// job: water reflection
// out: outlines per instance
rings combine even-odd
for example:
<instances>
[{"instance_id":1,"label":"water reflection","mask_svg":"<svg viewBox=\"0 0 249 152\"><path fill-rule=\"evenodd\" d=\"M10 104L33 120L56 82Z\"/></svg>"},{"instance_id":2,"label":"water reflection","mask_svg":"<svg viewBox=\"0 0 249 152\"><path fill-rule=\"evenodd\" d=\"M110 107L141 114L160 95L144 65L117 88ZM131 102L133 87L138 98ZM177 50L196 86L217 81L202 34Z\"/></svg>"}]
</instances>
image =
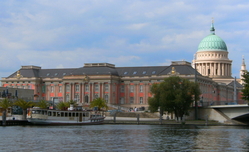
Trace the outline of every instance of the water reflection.
<instances>
[{"instance_id":1,"label":"water reflection","mask_svg":"<svg viewBox=\"0 0 249 152\"><path fill-rule=\"evenodd\" d=\"M0 146L0 151L77 151L249 151L249 128L247 127L218 126L206 127L189 127L157 125L98 125L96 126L51 126L47 127L37 126L28 126L24 127L20 126L6 127L0 127L0 135L1 139Z\"/></svg>"}]
</instances>

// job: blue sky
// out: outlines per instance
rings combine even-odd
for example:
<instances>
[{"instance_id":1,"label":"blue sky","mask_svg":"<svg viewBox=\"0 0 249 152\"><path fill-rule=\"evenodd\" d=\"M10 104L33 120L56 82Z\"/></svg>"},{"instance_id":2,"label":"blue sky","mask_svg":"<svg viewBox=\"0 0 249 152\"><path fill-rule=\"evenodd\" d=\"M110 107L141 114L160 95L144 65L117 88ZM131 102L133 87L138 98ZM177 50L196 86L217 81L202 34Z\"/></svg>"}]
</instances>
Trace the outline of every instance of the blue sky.
<instances>
[{"instance_id":1,"label":"blue sky","mask_svg":"<svg viewBox=\"0 0 249 152\"><path fill-rule=\"evenodd\" d=\"M19 69L23 65L35 65L44 68L72 68L81 67L86 63L95 63L106 62L114 64L118 67L129 66L147 66L170 65L171 61L176 61L183 60L191 62L201 40L209 34L212 17L215 21L216 34L222 38L226 43L229 51L229 59L233 61L232 68L233 76L239 77L239 72L242 61L242 55L244 55L246 63L249 62L249 1L243 0L214 0L207 1L185 0L183 1L173 0L80 0L10 0L6 1L0 1L0 59L1 63L0 68L0 77L6 77Z\"/></svg>"}]
</instances>

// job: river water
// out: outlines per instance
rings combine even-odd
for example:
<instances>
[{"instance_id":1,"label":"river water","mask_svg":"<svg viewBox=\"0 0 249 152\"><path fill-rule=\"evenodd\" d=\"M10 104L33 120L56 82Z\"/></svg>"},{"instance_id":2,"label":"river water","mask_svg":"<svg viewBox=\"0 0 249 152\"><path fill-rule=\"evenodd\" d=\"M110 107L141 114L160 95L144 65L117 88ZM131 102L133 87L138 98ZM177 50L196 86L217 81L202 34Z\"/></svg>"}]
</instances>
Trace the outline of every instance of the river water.
<instances>
[{"instance_id":1,"label":"river water","mask_svg":"<svg viewBox=\"0 0 249 152\"><path fill-rule=\"evenodd\" d=\"M70 152L93 151L119 151L117 152L127 151L193 151L199 152L206 151L227 151L249 151L249 127L235 126L200 126L202 127L187 126L183 127L179 126L153 125L90 125L88 126L14 126L0 127L0 151L26 151L30 152L35 151L66 151Z\"/></svg>"}]
</instances>

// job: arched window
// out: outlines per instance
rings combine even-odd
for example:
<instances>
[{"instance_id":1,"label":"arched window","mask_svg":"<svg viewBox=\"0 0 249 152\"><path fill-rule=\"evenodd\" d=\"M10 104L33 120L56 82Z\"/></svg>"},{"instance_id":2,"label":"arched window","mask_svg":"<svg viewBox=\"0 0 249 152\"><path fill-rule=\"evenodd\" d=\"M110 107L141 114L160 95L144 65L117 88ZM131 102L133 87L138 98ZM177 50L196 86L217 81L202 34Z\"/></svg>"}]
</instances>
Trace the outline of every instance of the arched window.
<instances>
[{"instance_id":1,"label":"arched window","mask_svg":"<svg viewBox=\"0 0 249 152\"><path fill-rule=\"evenodd\" d=\"M88 103L89 102L89 98L87 94L85 97L85 103Z\"/></svg>"},{"instance_id":2,"label":"arched window","mask_svg":"<svg viewBox=\"0 0 249 152\"><path fill-rule=\"evenodd\" d=\"M106 103L108 103L108 95L106 93L105 98Z\"/></svg>"}]
</instances>

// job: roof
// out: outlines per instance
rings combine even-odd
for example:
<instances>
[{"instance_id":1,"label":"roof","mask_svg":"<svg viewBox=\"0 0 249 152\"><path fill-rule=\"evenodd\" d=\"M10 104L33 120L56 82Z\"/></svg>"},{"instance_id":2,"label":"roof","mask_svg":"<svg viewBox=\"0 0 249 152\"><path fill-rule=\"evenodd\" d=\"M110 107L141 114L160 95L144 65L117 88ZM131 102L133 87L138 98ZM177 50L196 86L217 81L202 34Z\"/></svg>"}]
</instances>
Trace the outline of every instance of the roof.
<instances>
[{"instance_id":1,"label":"roof","mask_svg":"<svg viewBox=\"0 0 249 152\"><path fill-rule=\"evenodd\" d=\"M215 30L213 22L213 20L211 26L210 30L211 34L205 37L200 43L198 47L198 52L203 51L227 51L227 47L226 44L219 36L215 35Z\"/></svg>"},{"instance_id":2,"label":"roof","mask_svg":"<svg viewBox=\"0 0 249 152\"><path fill-rule=\"evenodd\" d=\"M227 47L225 42L218 36L214 34L210 34L201 41L198 47L198 52L203 51L227 51Z\"/></svg>"},{"instance_id":3,"label":"roof","mask_svg":"<svg viewBox=\"0 0 249 152\"><path fill-rule=\"evenodd\" d=\"M131 67L116 67L100 66L96 66L75 68L55 69L31 69L33 68L27 69L28 68L22 69L22 68L17 71L6 78L12 78L16 77L18 71L20 71L21 76L26 77L30 77L51 78L62 78L63 76L74 75L112 75L124 77L127 76L131 77L134 76L142 76L163 75L167 75L172 71L172 67L174 67L175 71L181 75L194 75L196 70L189 65L171 65L169 66L151 66Z\"/></svg>"},{"instance_id":4,"label":"roof","mask_svg":"<svg viewBox=\"0 0 249 152\"><path fill-rule=\"evenodd\" d=\"M243 88L243 87L239 82L235 81L236 88ZM229 86L233 86L234 88L234 81L232 81L227 85Z\"/></svg>"}]
</instances>

